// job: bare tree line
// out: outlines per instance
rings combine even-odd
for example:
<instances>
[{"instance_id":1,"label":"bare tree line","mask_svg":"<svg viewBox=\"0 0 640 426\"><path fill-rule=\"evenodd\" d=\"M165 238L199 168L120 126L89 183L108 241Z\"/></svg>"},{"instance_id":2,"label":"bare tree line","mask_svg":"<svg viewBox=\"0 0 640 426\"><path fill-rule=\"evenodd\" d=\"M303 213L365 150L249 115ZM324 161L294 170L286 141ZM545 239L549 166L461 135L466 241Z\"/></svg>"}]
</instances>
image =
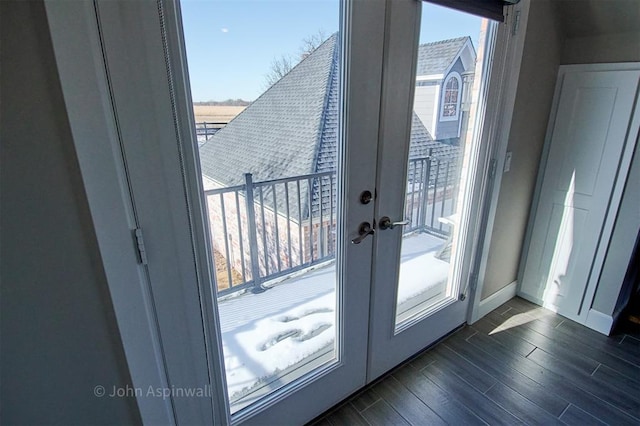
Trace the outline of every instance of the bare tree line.
<instances>
[{"instance_id":1,"label":"bare tree line","mask_svg":"<svg viewBox=\"0 0 640 426\"><path fill-rule=\"evenodd\" d=\"M293 56L284 54L273 59L268 72L265 76L264 90L266 90L278 81L285 75L293 69L297 64L308 56L324 42L328 38L326 32L321 29L315 33L303 39L297 55Z\"/></svg>"}]
</instances>

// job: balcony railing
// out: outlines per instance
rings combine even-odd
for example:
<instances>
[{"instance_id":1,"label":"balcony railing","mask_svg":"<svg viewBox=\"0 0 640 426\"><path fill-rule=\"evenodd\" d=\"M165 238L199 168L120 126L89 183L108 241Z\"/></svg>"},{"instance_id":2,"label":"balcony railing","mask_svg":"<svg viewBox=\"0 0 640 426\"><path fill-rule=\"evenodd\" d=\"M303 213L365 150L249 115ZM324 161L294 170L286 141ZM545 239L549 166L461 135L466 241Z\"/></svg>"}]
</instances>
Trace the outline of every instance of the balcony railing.
<instances>
[{"instance_id":1,"label":"balcony railing","mask_svg":"<svg viewBox=\"0 0 640 426\"><path fill-rule=\"evenodd\" d=\"M197 122L195 126L196 126L196 135L202 137L206 141L218 131L226 125L226 122Z\"/></svg>"},{"instance_id":2,"label":"balcony railing","mask_svg":"<svg viewBox=\"0 0 640 426\"><path fill-rule=\"evenodd\" d=\"M208 207L212 241L216 258L219 296L249 288L255 292L265 291L262 283L335 259L337 215L336 201L337 183L335 172L326 172L259 182L254 182L251 174L245 174L245 184L205 191ZM452 230L437 219L454 214L457 186L457 158L443 159L428 156L409 160L405 213L411 224L404 228L405 233L426 232L445 238Z\"/></svg>"}]
</instances>

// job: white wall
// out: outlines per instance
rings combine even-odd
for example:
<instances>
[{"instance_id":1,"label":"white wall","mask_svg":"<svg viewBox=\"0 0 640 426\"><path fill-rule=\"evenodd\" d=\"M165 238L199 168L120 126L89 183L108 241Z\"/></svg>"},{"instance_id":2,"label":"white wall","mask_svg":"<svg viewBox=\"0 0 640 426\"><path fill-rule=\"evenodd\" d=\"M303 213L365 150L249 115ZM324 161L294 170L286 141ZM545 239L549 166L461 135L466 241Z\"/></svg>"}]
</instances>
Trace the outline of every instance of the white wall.
<instances>
[{"instance_id":1,"label":"white wall","mask_svg":"<svg viewBox=\"0 0 640 426\"><path fill-rule=\"evenodd\" d=\"M534 0L531 4L521 71L508 148L513 154L511 171L503 176L493 233L489 248L489 256L482 295L483 300L516 280L518 267L541 151L544 140L559 64L626 62L640 62L640 31L612 33L615 24L609 24L609 32L604 34L574 37L567 37L563 31L572 24L567 20L582 20L586 22L599 22L600 16L591 16L588 10L580 10L580 4L575 4L566 10L549 0ZM609 316L614 312L638 229L640 217L637 189L640 183L637 176L640 159L637 154L634 159L634 168L627 184L597 291L594 297L593 308ZM623 7L634 7L633 2L629 2ZM604 27L600 25L596 26L602 32Z\"/></svg>"},{"instance_id":2,"label":"white wall","mask_svg":"<svg viewBox=\"0 0 640 426\"><path fill-rule=\"evenodd\" d=\"M99 398L94 395L94 387L101 384L106 388L132 386L103 270L74 151L55 65L42 1L4 2L0 3L1 71L0 135L1 147L0 281L2 296L0 302L0 331L2 350L0 404L0 424L141 424L135 398Z\"/></svg>"},{"instance_id":3,"label":"white wall","mask_svg":"<svg viewBox=\"0 0 640 426\"><path fill-rule=\"evenodd\" d=\"M522 61L515 104L507 150L512 152L511 170L503 176L499 191L499 196L481 298L485 299L516 280L521 252L537 175L539 161L546 133L547 123L551 107L562 47L562 36L557 21L555 10L551 0L536 0L531 2Z\"/></svg>"},{"instance_id":4,"label":"white wall","mask_svg":"<svg viewBox=\"0 0 640 426\"><path fill-rule=\"evenodd\" d=\"M562 64L606 63L615 62L627 62L640 61L640 31L615 34L611 34L595 36L568 38L564 43L562 57Z\"/></svg>"}]
</instances>

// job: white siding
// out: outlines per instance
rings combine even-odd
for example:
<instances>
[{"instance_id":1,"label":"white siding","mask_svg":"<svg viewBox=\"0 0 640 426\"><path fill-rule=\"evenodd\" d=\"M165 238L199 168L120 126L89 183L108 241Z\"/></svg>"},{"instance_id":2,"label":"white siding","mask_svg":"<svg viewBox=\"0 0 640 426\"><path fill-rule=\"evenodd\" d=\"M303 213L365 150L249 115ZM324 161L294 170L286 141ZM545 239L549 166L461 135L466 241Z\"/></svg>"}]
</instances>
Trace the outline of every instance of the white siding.
<instances>
[{"instance_id":1,"label":"white siding","mask_svg":"<svg viewBox=\"0 0 640 426\"><path fill-rule=\"evenodd\" d=\"M414 110L431 135L435 135L434 121L435 123L434 116L436 112L437 86L433 85L434 86L420 86L416 87L414 105Z\"/></svg>"}]
</instances>

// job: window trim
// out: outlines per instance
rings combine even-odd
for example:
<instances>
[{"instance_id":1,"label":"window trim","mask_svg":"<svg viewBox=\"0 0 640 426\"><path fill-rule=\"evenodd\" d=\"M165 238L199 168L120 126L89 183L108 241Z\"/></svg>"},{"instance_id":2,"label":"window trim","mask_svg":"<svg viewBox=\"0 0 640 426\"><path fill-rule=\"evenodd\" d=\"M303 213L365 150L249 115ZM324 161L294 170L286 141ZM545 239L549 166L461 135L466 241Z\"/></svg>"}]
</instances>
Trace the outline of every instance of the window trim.
<instances>
[{"instance_id":1,"label":"window trim","mask_svg":"<svg viewBox=\"0 0 640 426\"><path fill-rule=\"evenodd\" d=\"M448 75L444 81L442 86L441 105L439 109L439 121L447 122L450 121L455 121L459 120L460 116L461 99L462 91L462 79L459 73L453 71ZM458 84L457 90L458 94L455 106L456 106L455 115L451 116L444 116L445 110L444 108L446 104L445 100L447 92L447 85L454 79Z\"/></svg>"}]
</instances>

